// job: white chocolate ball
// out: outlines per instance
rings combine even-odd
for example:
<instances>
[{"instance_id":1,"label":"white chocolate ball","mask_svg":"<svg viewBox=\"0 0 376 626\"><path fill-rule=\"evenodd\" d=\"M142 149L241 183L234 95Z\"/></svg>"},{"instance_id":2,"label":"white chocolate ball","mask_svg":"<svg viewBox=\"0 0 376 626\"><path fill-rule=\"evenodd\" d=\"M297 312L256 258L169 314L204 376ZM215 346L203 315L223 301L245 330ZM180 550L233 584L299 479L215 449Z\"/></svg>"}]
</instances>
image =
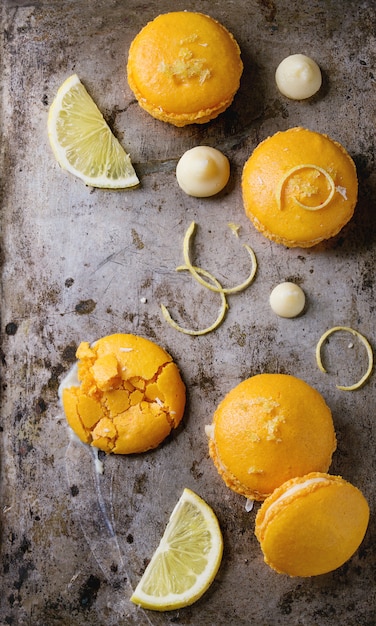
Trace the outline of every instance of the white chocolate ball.
<instances>
[{"instance_id":1,"label":"white chocolate ball","mask_svg":"<svg viewBox=\"0 0 376 626\"><path fill-rule=\"evenodd\" d=\"M315 94L320 89L322 82L321 70L315 61L308 57L302 54L295 54L289 56L282 60L277 69L275 74L275 78L278 88L282 94L291 99L300 100L308 98Z\"/></svg>"},{"instance_id":2,"label":"white chocolate ball","mask_svg":"<svg viewBox=\"0 0 376 626\"><path fill-rule=\"evenodd\" d=\"M305 295L302 289L297 285L291 282L283 282L275 287L271 292L269 300L271 308L278 316L286 318L292 318L298 316L303 311L305 304Z\"/></svg>"},{"instance_id":3,"label":"white chocolate ball","mask_svg":"<svg viewBox=\"0 0 376 626\"><path fill-rule=\"evenodd\" d=\"M190 196L199 197L208 197L214 195L223 189L229 180L230 172L230 168L229 159L218 150L214 148L206 146L197 146L185 152L180 159L177 165L176 172L177 181L182 190Z\"/></svg>"}]
</instances>

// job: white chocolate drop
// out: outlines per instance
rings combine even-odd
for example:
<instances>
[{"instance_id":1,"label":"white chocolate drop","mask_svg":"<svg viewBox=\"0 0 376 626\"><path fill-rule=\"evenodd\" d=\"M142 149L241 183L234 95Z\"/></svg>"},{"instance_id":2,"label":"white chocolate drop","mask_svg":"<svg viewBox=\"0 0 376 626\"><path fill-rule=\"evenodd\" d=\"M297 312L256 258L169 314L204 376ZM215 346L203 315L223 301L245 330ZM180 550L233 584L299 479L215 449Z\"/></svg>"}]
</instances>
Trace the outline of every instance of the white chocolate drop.
<instances>
[{"instance_id":1,"label":"white chocolate drop","mask_svg":"<svg viewBox=\"0 0 376 626\"><path fill-rule=\"evenodd\" d=\"M302 54L295 54L289 56L282 60L277 69L275 74L275 78L278 88L282 94L291 99L300 100L308 98L312 96L320 89L322 82L321 70L315 61L308 57Z\"/></svg>"},{"instance_id":2,"label":"white chocolate drop","mask_svg":"<svg viewBox=\"0 0 376 626\"><path fill-rule=\"evenodd\" d=\"M189 195L196 197L208 197L214 195L223 189L229 180L230 172L230 165L227 157L218 150L208 146L197 146L185 152L180 159L177 165L176 172L177 181L182 190Z\"/></svg>"},{"instance_id":3,"label":"white chocolate drop","mask_svg":"<svg viewBox=\"0 0 376 626\"><path fill-rule=\"evenodd\" d=\"M289 282L285 282L276 286L271 292L269 300L271 308L278 316L286 318L292 318L298 316L303 311L305 304L305 295L302 289L296 284Z\"/></svg>"}]
</instances>

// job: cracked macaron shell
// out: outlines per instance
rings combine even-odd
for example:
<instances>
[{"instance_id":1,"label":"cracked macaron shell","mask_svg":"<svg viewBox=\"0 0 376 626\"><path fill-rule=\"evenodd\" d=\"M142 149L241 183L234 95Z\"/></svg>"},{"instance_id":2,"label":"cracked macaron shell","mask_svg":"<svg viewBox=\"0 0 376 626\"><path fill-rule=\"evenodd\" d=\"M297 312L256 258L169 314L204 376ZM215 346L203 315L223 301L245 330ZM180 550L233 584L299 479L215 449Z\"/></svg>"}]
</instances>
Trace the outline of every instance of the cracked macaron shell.
<instances>
[{"instance_id":1,"label":"cracked macaron shell","mask_svg":"<svg viewBox=\"0 0 376 626\"><path fill-rule=\"evenodd\" d=\"M313 472L305 476L294 478L281 485L261 506L256 516L255 525L255 533L264 555L265 562L273 569L279 573L295 576L306 577L323 574L334 570L344 564L356 551L363 540L367 529L370 513L368 503L360 490L340 476L335 476L324 473Z\"/></svg>"},{"instance_id":2,"label":"cracked macaron shell","mask_svg":"<svg viewBox=\"0 0 376 626\"><path fill-rule=\"evenodd\" d=\"M62 388L62 401L67 420L72 429L82 441L105 451L120 454L140 453L156 447L179 425L184 413L186 393L179 371L171 356L162 348L153 342L138 336L129 334L115 334L101 338L92 345L87 342L82 342L77 349L77 368L79 385Z\"/></svg>"},{"instance_id":3,"label":"cracked macaron shell","mask_svg":"<svg viewBox=\"0 0 376 626\"><path fill-rule=\"evenodd\" d=\"M267 374L254 376L242 382L231 390L219 404L214 414L212 425L209 429L209 452L218 472L228 487L234 491L250 499L261 501L267 497L280 485L288 479L314 471L327 472L331 463L332 455L336 448L336 439L331 411L319 392L302 380L287 374Z\"/></svg>"}]
</instances>

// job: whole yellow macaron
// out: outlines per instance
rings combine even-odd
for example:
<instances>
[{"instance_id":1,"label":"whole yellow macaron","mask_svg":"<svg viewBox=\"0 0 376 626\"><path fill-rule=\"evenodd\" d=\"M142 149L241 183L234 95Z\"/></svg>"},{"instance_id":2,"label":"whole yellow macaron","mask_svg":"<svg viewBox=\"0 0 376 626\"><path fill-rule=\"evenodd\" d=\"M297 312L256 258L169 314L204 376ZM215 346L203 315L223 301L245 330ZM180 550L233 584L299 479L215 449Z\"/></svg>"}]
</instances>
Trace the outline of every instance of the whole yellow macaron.
<instances>
[{"instance_id":1,"label":"whole yellow macaron","mask_svg":"<svg viewBox=\"0 0 376 626\"><path fill-rule=\"evenodd\" d=\"M233 35L219 22L207 15L197 12L177 11L160 15L144 26L131 43L128 56L127 67L128 83L140 106L157 119L179 126L196 123L205 123L216 117L229 107L239 87L243 66L240 55L240 49Z\"/></svg>"},{"instance_id":2,"label":"whole yellow macaron","mask_svg":"<svg viewBox=\"0 0 376 626\"><path fill-rule=\"evenodd\" d=\"M59 392L68 424L82 441L109 453L123 454L140 453L156 447L178 426L183 416L185 405L185 387L178 369L171 356L162 348L150 340L135 335L118 333L101 338L90 346L88 342L82 342L77 349L78 362L61 384Z\"/></svg>"},{"instance_id":3,"label":"whole yellow macaron","mask_svg":"<svg viewBox=\"0 0 376 626\"><path fill-rule=\"evenodd\" d=\"M337 446L331 411L318 391L299 378L285 374L270 374L266 373L254 376L242 382L230 391L220 403L214 414L212 424L206 429L209 436L209 452L218 472L228 487L247 498L255 500L264 500L279 486L288 479L314 471L327 471L331 463L332 455Z\"/></svg>"},{"instance_id":4,"label":"whole yellow macaron","mask_svg":"<svg viewBox=\"0 0 376 626\"><path fill-rule=\"evenodd\" d=\"M369 522L369 506L361 491L341 477L322 473L311 473L305 476L296 478L283 484L263 503L256 516L255 533L260 543L265 562L276 571L291 576L308 577L327 573L336 569L345 563L356 551L363 540Z\"/></svg>"},{"instance_id":5,"label":"whole yellow macaron","mask_svg":"<svg viewBox=\"0 0 376 626\"><path fill-rule=\"evenodd\" d=\"M311 247L338 234L353 215L357 200L358 190L358 182L355 164L343 146L326 135L300 127L296 127L285 131L279 132L261 142L255 149L244 166L242 176L242 190L245 212L257 230L270 240L288 247Z\"/></svg>"}]
</instances>

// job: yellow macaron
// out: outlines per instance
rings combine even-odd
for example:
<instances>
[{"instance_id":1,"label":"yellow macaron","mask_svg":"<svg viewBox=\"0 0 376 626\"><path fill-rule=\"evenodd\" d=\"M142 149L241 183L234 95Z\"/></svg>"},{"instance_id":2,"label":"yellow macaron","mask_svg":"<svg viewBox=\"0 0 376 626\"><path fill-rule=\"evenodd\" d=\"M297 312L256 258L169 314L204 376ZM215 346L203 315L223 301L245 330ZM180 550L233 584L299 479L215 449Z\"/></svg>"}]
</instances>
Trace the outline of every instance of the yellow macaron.
<instances>
[{"instance_id":1,"label":"yellow macaron","mask_svg":"<svg viewBox=\"0 0 376 626\"><path fill-rule=\"evenodd\" d=\"M209 436L209 453L220 475L228 487L249 499L263 500L288 479L314 471L326 472L329 468L333 453L336 448L336 439L331 411L318 391L299 378L285 374L271 374L265 373L254 376L242 382L230 391L220 403L215 411L212 424L206 429Z\"/></svg>"},{"instance_id":2,"label":"yellow macaron","mask_svg":"<svg viewBox=\"0 0 376 626\"><path fill-rule=\"evenodd\" d=\"M276 571L290 576L307 577L328 573L343 565L357 550L365 535L369 519L369 506L361 491L341 477L322 473L311 473L305 476L293 479L280 486L261 506L256 517L255 533L260 543L265 562Z\"/></svg>"},{"instance_id":3,"label":"yellow macaron","mask_svg":"<svg viewBox=\"0 0 376 626\"><path fill-rule=\"evenodd\" d=\"M311 247L337 234L352 217L357 202L358 186L357 174L354 162L343 146L326 135L303 128L297 127L272 135L259 144L244 165L242 177L242 190L245 212L257 230L272 241L290 247Z\"/></svg>"},{"instance_id":4,"label":"yellow macaron","mask_svg":"<svg viewBox=\"0 0 376 626\"><path fill-rule=\"evenodd\" d=\"M196 123L205 123L216 117L230 106L239 87L243 66L240 56L240 49L234 37L222 24L205 14L187 11L177 11L160 15L144 26L131 43L128 56L127 67L128 83L140 106L157 119L179 126Z\"/></svg>"},{"instance_id":5,"label":"yellow macaron","mask_svg":"<svg viewBox=\"0 0 376 626\"><path fill-rule=\"evenodd\" d=\"M120 454L140 453L156 447L178 426L183 416L185 404L185 387L178 369L171 356L162 348L150 340L135 335L119 333L103 337L90 346L88 342L82 342L79 346L76 354L78 361L74 368L73 375L69 374L60 387L60 394L68 423L82 441L105 451Z\"/></svg>"}]
</instances>

